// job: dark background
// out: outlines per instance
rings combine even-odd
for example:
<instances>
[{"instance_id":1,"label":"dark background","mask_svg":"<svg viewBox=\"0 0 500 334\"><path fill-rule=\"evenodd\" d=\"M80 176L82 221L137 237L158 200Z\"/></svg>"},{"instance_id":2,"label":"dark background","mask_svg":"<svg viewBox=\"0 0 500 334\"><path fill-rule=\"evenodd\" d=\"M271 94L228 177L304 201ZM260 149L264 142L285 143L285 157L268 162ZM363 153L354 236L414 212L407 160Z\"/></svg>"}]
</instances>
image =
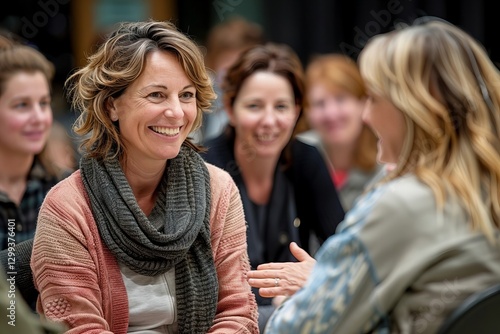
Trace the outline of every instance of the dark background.
<instances>
[{"instance_id":1,"label":"dark background","mask_svg":"<svg viewBox=\"0 0 500 334\"><path fill-rule=\"evenodd\" d=\"M239 15L260 24L264 29L267 40L286 43L293 47L306 65L310 56L318 53L341 52L356 58L367 39L378 33L390 31L395 23L410 23L417 17L428 15L440 17L463 28L483 44L497 66L500 62L500 46L496 37L499 31L498 14L493 8L494 0L392 0L388 1L372 0L212 0L207 1L185 0L165 0L165 6L170 7L170 12L165 14L178 25L180 29L202 44L210 28L234 15ZM67 76L77 65L75 47L79 37L74 31L74 24L80 17L81 13L74 9L77 0L16 0L9 3L9 10L3 9L0 14L0 27L15 33L44 53L56 66L56 76L54 82L56 89L61 86ZM123 18L118 9L149 2L137 0L87 0L82 6L92 6L93 16L99 16L98 10L109 10L108 14L102 16L109 20ZM64 101L58 108L65 113ZM99 2L106 3L107 6L98 6ZM162 13L144 14L154 16Z\"/></svg>"}]
</instances>

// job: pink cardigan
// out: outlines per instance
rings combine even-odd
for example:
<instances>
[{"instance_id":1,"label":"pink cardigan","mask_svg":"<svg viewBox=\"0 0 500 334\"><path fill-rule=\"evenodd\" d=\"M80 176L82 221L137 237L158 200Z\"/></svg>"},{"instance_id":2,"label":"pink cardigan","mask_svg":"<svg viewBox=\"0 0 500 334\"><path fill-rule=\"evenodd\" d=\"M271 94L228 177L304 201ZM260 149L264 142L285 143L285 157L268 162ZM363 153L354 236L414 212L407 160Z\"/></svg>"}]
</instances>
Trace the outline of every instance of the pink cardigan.
<instances>
[{"instance_id":1,"label":"pink cardigan","mask_svg":"<svg viewBox=\"0 0 500 334\"><path fill-rule=\"evenodd\" d=\"M40 210L31 262L35 284L40 293L38 300L37 309L41 315L55 322L61 322L70 328L67 333L127 333L129 319L127 294L117 262L113 256L101 241L79 170L55 186L48 194ZM246 227L242 205L238 190L229 174L211 165L207 164L211 179L211 242L219 283L219 295L216 316L209 333L258 333L256 301L245 278L249 267L246 239Z\"/></svg>"}]
</instances>

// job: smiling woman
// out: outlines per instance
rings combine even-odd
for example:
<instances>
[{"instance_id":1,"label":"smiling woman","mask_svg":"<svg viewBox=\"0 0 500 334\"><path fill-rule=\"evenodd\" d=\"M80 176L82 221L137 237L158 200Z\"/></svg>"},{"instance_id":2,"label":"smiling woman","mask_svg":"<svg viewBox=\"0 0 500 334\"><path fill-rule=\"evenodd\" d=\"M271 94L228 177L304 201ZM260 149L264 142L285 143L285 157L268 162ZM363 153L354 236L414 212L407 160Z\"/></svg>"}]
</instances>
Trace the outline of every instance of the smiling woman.
<instances>
[{"instance_id":1,"label":"smiling woman","mask_svg":"<svg viewBox=\"0 0 500 334\"><path fill-rule=\"evenodd\" d=\"M8 220L15 220L16 241L20 242L32 238L35 232L38 209L46 193L60 179L56 169L48 160L44 150L51 130L52 120L50 83L54 74L54 67L40 52L28 46L13 43L0 47L0 250L7 248L7 228Z\"/></svg>"},{"instance_id":2,"label":"smiling woman","mask_svg":"<svg viewBox=\"0 0 500 334\"><path fill-rule=\"evenodd\" d=\"M301 114L304 94L303 69L296 53L289 46L270 43L253 47L243 53L229 69L222 85L223 98L229 119L229 126L224 133L206 143L208 150L204 155L206 160L230 172L239 188L248 225L248 250L253 270L264 263L294 261L302 251L297 244L310 251L309 242L315 236L321 243L334 233L337 225L342 219L344 214L326 164L317 148L295 138L296 125ZM259 295L258 286L253 286L259 308L259 325L261 332L281 297ZM295 278L288 276L269 280L285 286Z\"/></svg>"},{"instance_id":3,"label":"smiling woman","mask_svg":"<svg viewBox=\"0 0 500 334\"><path fill-rule=\"evenodd\" d=\"M33 286L29 266L30 241L34 236L37 225L38 211L49 189L59 181L63 174L53 164L46 149L52 123L51 94L51 83L54 73L54 66L40 52L29 46L18 44L0 36L0 251L0 256L6 271L13 271L13 260L15 264L15 269L19 274L16 280L16 285L28 304L33 308L38 293ZM17 245L25 240L27 247ZM7 254L14 254L18 249L17 258ZM6 259L11 261L10 269ZM22 254L28 255L25 259ZM26 252L20 250L25 248Z\"/></svg>"},{"instance_id":4,"label":"smiling woman","mask_svg":"<svg viewBox=\"0 0 500 334\"><path fill-rule=\"evenodd\" d=\"M75 126L75 132L84 136L82 147L84 151L79 170L51 191L40 211L39 227L34 242L32 260L34 280L40 293L38 308L46 318L66 324L75 333L94 331L112 333L156 332L187 333L228 332L257 333L257 317L255 300L245 279L249 266L246 244L246 227L241 201L235 184L227 173L204 162L198 153L199 148L190 142L188 135L200 125L202 112L208 108L215 96L198 47L172 24L167 22L148 21L121 24L89 59L88 65L74 73L66 82L74 105L82 113Z\"/></svg>"}]
</instances>

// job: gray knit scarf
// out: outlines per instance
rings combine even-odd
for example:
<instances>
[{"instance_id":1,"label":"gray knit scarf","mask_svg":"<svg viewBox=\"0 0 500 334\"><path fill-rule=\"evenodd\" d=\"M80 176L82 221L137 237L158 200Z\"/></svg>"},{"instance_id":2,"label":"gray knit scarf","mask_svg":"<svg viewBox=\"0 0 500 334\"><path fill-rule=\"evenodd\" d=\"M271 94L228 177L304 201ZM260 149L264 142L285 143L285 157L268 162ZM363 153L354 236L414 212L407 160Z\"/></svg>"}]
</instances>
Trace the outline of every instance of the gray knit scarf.
<instances>
[{"instance_id":1,"label":"gray knit scarf","mask_svg":"<svg viewBox=\"0 0 500 334\"><path fill-rule=\"evenodd\" d=\"M218 297L218 282L211 248L210 229L210 201L211 197L209 173L202 158L193 149L182 145L179 155L169 161L162 180L159 185L157 199L151 214L147 217L140 208L120 166L118 159L104 161L86 157L81 158L80 166L83 182L89 197L93 214L101 237L105 244L120 262L140 274L151 276L160 275L175 267L178 323L179 333L206 333L211 326L215 316Z\"/></svg>"}]
</instances>

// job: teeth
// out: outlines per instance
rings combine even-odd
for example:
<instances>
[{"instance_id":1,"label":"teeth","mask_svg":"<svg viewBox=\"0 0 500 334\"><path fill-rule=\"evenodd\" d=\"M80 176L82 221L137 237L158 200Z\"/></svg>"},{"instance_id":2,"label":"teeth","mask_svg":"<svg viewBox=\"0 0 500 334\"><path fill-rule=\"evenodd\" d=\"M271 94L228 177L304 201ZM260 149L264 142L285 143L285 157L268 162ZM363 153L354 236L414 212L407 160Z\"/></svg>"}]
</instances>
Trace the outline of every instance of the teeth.
<instances>
[{"instance_id":1,"label":"teeth","mask_svg":"<svg viewBox=\"0 0 500 334\"><path fill-rule=\"evenodd\" d=\"M261 135L257 136L258 140L263 141L268 141L273 140L275 136L274 136L270 134L263 134L265 135Z\"/></svg>"},{"instance_id":2,"label":"teeth","mask_svg":"<svg viewBox=\"0 0 500 334\"><path fill-rule=\"evenodd\" d=\"M171 136L177 135L180 131L180 127L175 128L171 128L154 126L153 125L152 130L156 132L164 135Z\"/></svg>"}]
</instances>

